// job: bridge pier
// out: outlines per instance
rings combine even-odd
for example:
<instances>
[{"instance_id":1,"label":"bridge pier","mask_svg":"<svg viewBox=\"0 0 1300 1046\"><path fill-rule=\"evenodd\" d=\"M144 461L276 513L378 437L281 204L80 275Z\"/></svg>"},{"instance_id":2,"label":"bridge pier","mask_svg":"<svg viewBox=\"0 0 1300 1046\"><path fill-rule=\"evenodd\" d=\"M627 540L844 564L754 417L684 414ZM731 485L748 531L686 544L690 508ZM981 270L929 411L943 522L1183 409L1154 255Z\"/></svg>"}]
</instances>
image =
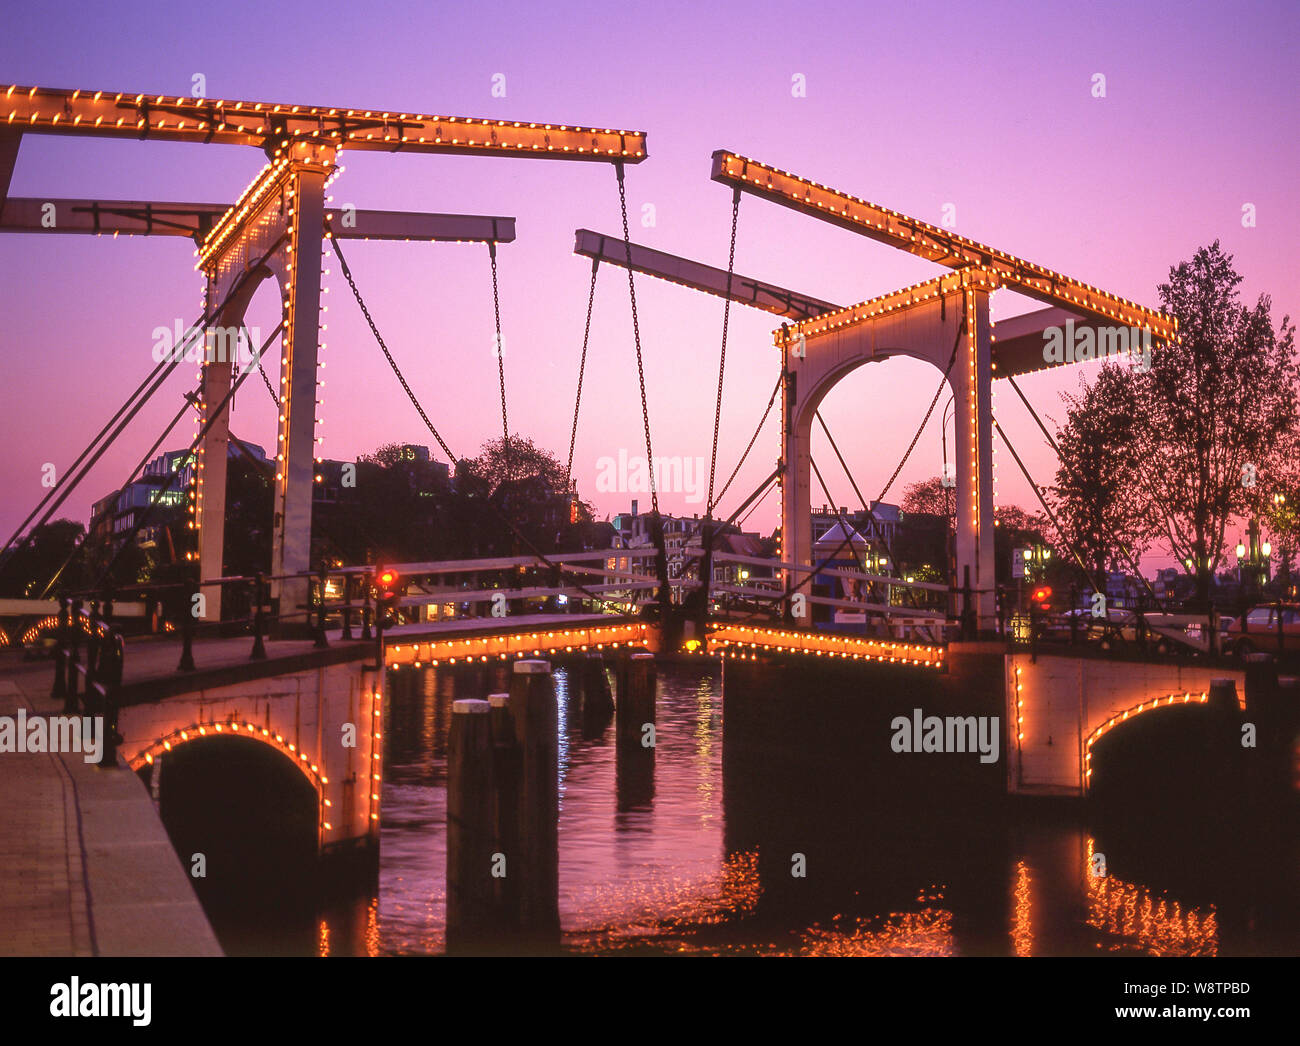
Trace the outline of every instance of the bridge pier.
<instances>
[{"instance_id":1,"label":"bridge pier","mask_svg":"<svg viewBox=\"0 0 1300 1046\"><path fill-rule=\"evenodd\" d=\"M146 771L159 761L165 765L177 749L232 738L263 746L271 757L292 765L311 786L316 798L316 855L323 873L337 868L349 873L377 867L382 776L383 679L355 660L321 664L270 675L268 662L256 662L259 671L241 670L242 680L228 681L231 671L213 670L208 679L192 677L194 690L145 701L139 692L125 701L119 712L120 756L134 772ZM167 801L164 771L161 801Z\"/></svg>"}]
</instances>

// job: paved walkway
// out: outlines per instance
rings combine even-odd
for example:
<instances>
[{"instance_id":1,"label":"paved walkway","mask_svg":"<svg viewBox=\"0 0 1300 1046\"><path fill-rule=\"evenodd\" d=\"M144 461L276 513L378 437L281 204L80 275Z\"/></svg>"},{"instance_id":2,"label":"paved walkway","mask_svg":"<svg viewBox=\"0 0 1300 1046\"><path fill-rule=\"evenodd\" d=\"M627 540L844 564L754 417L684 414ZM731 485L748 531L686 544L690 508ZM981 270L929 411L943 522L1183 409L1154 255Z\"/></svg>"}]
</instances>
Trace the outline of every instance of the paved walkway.
<instances>
[{"instance_id":1,"label":"paved walkway","mask_svg":"<svg viewBox=\"0 0 1300 1046\"><path fill-rule=\"evenodd\" d=\"M84 762L82 754L0 752L0 955L37 956L164 956L221 955L221 950L142 781L127 769L105 771ZM21 707L32 715L61 712L48 697L52 671L51 662L23 663L7 652L0 670L0 716L14 717Z\"/></svg>"}]
</instances>

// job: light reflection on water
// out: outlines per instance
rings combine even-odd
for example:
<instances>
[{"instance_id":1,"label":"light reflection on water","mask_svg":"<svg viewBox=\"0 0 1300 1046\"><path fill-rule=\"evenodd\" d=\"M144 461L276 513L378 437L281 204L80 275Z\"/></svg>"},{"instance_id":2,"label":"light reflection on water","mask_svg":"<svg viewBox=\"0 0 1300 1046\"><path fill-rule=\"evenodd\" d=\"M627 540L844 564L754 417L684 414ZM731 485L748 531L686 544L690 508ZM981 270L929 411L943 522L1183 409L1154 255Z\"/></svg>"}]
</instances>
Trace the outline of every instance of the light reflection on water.
<instances>
[{"instance_id":1,"label":"light reflection on water","mask_svg":"<svg viewBox=\"0 0 1300 1046\"><path fill-rule=\"evenodd\" d=\"M804 904L788 913L759 910L764 891L756 850L726 853L721 677L709 667L662 665L659 676L656 748L650 764L621 760L610 723L598 737L583 737L577 683L563 667L555 671L560 723L560 909L566 950L831 955L1051 954L1113 952L1166 955L1215 955L1219 948L1217 914L1212 904L1190 904L1140 884L1088 875L1095 842L1085 829L1069 823L1037 823L989 840L1005 850L1000 883L966 884L961 907L948 894L964 874L959 857L948 860L929 849L904 869L913 880L912 897L883 903L864 868L862 888L809 918ZM451 699L503 688L504 677L458 677L430 669L391 688L377 913L372 914L367 952L423 955L443 951L445 852L445 746Z\"/></svg>"}]
</instances>

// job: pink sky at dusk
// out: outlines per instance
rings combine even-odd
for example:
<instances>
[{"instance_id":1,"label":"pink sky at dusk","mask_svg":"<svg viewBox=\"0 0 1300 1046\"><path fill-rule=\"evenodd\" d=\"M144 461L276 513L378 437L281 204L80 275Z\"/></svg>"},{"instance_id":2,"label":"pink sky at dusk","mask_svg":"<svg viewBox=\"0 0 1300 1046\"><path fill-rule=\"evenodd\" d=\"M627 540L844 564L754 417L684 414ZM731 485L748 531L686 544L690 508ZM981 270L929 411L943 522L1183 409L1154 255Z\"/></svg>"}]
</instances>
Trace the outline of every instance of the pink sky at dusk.
<instances>
[{"instance_id":1,"label":"pink sky at dusk","mask_svg":"<svg viewBox=\"0 0 1300 1046\"><path fill-rule=\"evenodd\" d=\"M580 4L339 5L294 3L221 6L51 4L9 11L0 45L0 83L188 95L194 73L205 75L209 97L439 113L646 130L650 159L627 170L633 240L725 267L731 193L708 179L711 152L724 147L938 225L944 204L955 204L958 232L1153 307L1169 269L1218 237L1236 260L1245 301L1272 294L1274 323L1300 312L1300 92L1296 88L1300 11L1293 3L1205 4ZM13 529L40 497L43 463L66 466L152 366L152 329L199 316L202 286L189 240L0 236L0 432L0 526ZM332 191L336 206L517 215L519 239L499 252L511 429L565 457L591 264L571 253L575 228L621 231L614 171L604 164L349 152ZM382 333L445 439L464 457L500 432L490 279L485 246L353 242L344 249ZM232 202L263 165L252 148L26 136L9 192L12 196ZM844 305L938 274L940 267L749 196L741 204L736 271ZM636 281L656 455L709 455L723 301L641 276ZM347 460L389 441L434 445L379 353L335 263L331 266L321 455ZM580 492L603 516L626 509L631 496L596 492L598 458L644 452L625 271L601 266L574 470ZM875 498L911 439L940 378L930 365L900 359L858 369L831 394L822 410L867 496ZM778 375L772 316L733 305L718 483L743 451ZM193 386L194 368L183 365L59 514L86 521L91 501L118 487ZM1039 483L1051 483L1056 462L1013 392L995 385L994 410ZM276 415L260 382L249 381L236 399L232 427L241 438L273 447ZM1060 395L1096 366L1026 377L1022 389L1046 419L1064 419ZM771 468L779 452L775 413L721 510L726 515ZM939 409L886 500L940 469ZM998 502L1038 507L1008 453L997 454ZM840 505L855 500L828 447L812 449ZM277 321L275 292L264 284L247 318L268 333ZM995 319L1040 306L1003 290L994 299ZM767 534L778 520L774 493L747 524ZM669 492L661 507L689 514L704 507ZM1256 205L1257 227L1241 227L1243 204ZM1106 98L1090 93L1095 72L1106 74ZM505 74L506 98L491 96L495 73ZM806 97L791 96L793 75L806 77ZM180 446L194 431L187 421L167 446ZM644 204L654 204L654 227L641 225Z\"/></svg>"}]
</instances>

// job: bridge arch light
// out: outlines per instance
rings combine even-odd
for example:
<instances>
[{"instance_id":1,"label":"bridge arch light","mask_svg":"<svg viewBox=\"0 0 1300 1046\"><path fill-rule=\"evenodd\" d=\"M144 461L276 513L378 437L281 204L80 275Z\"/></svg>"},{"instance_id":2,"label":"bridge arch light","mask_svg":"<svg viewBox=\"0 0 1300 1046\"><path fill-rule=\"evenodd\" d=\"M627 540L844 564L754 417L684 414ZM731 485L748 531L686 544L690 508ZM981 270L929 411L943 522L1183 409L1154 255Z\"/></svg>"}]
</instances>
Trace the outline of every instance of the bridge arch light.
<instances>
[{"instance_id":1,"label":"bridge arch light","mask_svg":"<svg viewBox=\"0 0 1300 1046\"><path fill-rule=\"evenodd\" d=\"M1208 703L1208 692L1203 691L1197 696L1188 690L1181 693L1176 692L1140 703L1136 706L1113 715L1090 734L1085 743L1085 788L1090 787L1092 774L1091 761L1093 747L1104 735L1119 725L1138 715L1175 704L1188 704L1194 701L1201 704Z\"/></svg>"},{"instance_id":2,"label":"bridge arch light","mask_svg":"<svg viewBox=\"0 0 1300 1046\"><path fill-rule=\"evenodd\" d=\"M327 832L333 826L325 820L325 810L332 805L323 793L329 782L327 777L320 773L319 766L311 762L280 734L272 734L267 728L244 721L230 720L224 722L195 723L174 730L148 744L127 760L130 770L137 772L146 766L151 766L159 755L172 752L178 746L217 734L225 734L228 729L232 736L243 736L276 750L286 757L312 785L318 797L318 826Z\"/></svg>"}]
</instances>

